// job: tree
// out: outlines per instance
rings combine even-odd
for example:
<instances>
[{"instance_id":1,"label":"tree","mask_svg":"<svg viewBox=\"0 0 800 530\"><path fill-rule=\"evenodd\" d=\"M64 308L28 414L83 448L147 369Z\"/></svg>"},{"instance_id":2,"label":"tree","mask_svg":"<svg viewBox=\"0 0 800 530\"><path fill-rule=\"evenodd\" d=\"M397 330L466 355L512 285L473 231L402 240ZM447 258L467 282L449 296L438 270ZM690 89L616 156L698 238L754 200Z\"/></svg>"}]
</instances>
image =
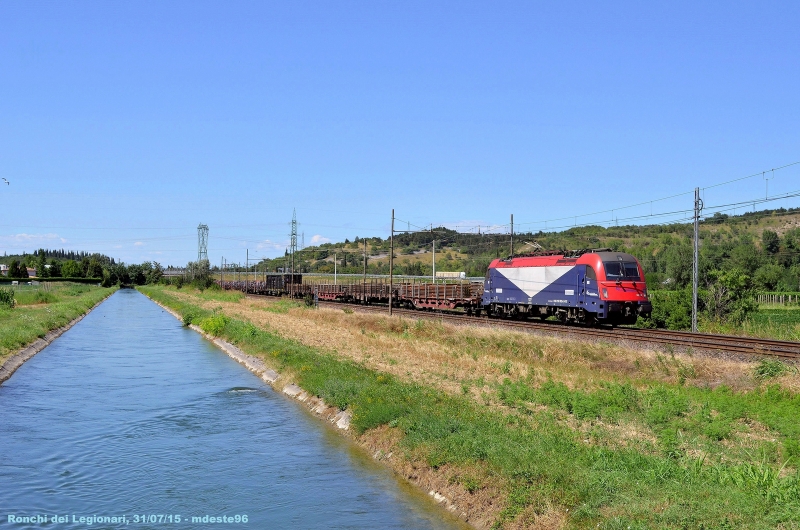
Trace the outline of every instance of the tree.
<instances>
[{"instance_id":1,"label":"tree","mask_svg":"<svg viewBox=\"0 0 800 530\"><path fill-rule=\"evenodd\" d=\"M160 282L163 275L163 268L161 264L154 261L151 268L147 274L147 284L156 284Z\"/></svg>"},{"instance_id":2,"label":"tree","mask_svg":"<svg viewBox=\"0 0 800 530\"><path fill-rule=\"evenodd\" d=\"M83 272L79 264L73 260L66 260L63 264L61 268L61 273L63 277L70 278L74 278L83 277Z\"/></svg>"},{"instance_id":3,"label":"tree","mask_svg":"<svg viewBox=\"0 0 800 530\"><path fill-rule=\"evenodd\" d=\"M19 278L25 279L29 278L29 276L27 271L27 267L25 264L21 264L19 268Z\"/></svg>"},{"instance_id":4,"label":"tree","mask_svg":"<svg viewBox=\"0 0 800 530\"><path fill-rule=\"evenodd\" d=\"M86 273L88 273L89 263L89 259L85 257L84 256L79 263L81 270L80 276L83 277L91 277Z\"/></svg>"},{"instance_id":5,"label":"tree","mask_svg":"<svg viewBox=\"0 0 800 530\"><path fill-rule=\"evenodd\" d=\"M39 249L37 253L36 268L38 278L46 278L48 275L46 264L46 260L45 253L44 249Z\"/></svg>"},{"instance_id":6,"label":"tree","mask_svg":"<svg viewBox=\"0 0 800 530\"><path fill-rule=\"evenodd\" d=\"M755 246L749 242L743 242L732 249L731 254L729 268L733 269L737 268L747 275L753 275L762 263L762 258Z\"/></svg>"},{"instance_id":7,"label":"tree","mask_svg":"<svg viewBox=\"0 0 800 530\"><path fill-rule=\"evenodd\" d=\"M752 280L742 269L734 268L724 271L716 270L709 273L710 282L705 301L707 311L712 320L719 322L728 322L734 324L739 324L745 319L747 315L757 309L752 292Z\"/></svg>"},{"instance_id":8,"label":"tree","mask_svg":"<svg viewBox=\"0 0 800 530\"><path fill-rule=\"evenodd\" d=\"M93 257L89 262L88 266L86 270L86 278L102 278L103 274L103 269L99 262Z\"/></svg>"},{"instance_id":9,"label":"tree","mask_svg":"<svg viewBox=\"0 0 800 530\"><path fill-rule=\"evenodd\" d=\"M777 289L781 291L796 291L800 290L800 264L791 266L788 270L786 270L778 285Z\"/></svg>"},{"instance_id":10,"label":"tree","mask_svg":"<svg viewBox=\"0 0 800 530\"><path fill-rule=\"evenodd\" d=\"M693 261L692 248L686 244L677 244L667 248L665 252L666 268L666 273L676 287L680 288L684 287L690 283L692 276L692 259Z\"/></svg>"},{"instance_id":11,"label":"tree","mask_svg":"<svg viewBox=\"0 0 800 530\"><path fill-rule=\"evenodd\" d=\"M145 271L143 265L138 265L135 264L128 266L127 271L131 282L136 285L143 285L146 281L146 276Z\"/></svg>"},{"instance_id":12,"label":"tree","mask_svg":"<svg viewBox=\"0 0 800 530\"><path fill-rule=\"evenodd\" d=\"M187 272L189 273L192 284L198 287L203 288L208 287L213 282L210 271L210 264L208 260L200 260L197 262L189 262L187 265Z\"/></svg>"},{"instance_id":13,"label":"tree","mask_svg":"<svg viewBox=\"0 0 800 530\"><path fill-rule=\"evenodd\" d=\"M778 265L772 264L766 264L761 267L755 272L754 279L756 286L761 289L768 291L774 291L784 274L784 269Z\"/></svg>"},{"instance_id":14,"label":"tree","mask_svg":"<svg viewBox=\"0 0 800 530\"><path fill-rule=\"evenodd\" d=\"M17 260L13 260L10 265L8 275L11 278L22 278L20 267L20 262Z\"/></svg>"},{"instance_id":15,"label":"tree","mask_svg":"<svg viewBox=\"0 0 800 530\"><path fill-rule=\"evenodd\" d=\"M48 271L49 277L61 277L61 268L60 264L56 259L52 259L50 263L50 267Z\"/></svg>"},{"instance_id":16,"label":"tree","mask_svg":"<svg viewBox=\"0 0 800 530\"><path fill-rule=\"evenodd\" d=\"M775 254L779 251L780 247L780 240L778 235L776 232L769 230L764 230L762 233L762 242L763 248L767 253L771 254Z\"/></svg>"}]
</instances>

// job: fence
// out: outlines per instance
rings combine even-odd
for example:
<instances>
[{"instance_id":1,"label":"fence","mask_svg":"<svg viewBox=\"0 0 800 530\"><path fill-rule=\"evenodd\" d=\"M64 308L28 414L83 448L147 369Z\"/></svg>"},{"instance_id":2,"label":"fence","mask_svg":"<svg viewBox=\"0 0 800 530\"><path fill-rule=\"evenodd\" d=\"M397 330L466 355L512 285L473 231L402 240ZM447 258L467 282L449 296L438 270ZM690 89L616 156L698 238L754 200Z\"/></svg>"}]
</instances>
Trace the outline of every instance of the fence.
<instances>
[{"instance_id":1,"label":"fence","mask_svg":"<svg viewBox=\"0 0 800 530\"><path fill-rule=\"evenodd\" d=\"M761 293L756 295L756 301L760 304L785 305L796 305L800 304L800 293Z\"/></svg>"}]
</instances>

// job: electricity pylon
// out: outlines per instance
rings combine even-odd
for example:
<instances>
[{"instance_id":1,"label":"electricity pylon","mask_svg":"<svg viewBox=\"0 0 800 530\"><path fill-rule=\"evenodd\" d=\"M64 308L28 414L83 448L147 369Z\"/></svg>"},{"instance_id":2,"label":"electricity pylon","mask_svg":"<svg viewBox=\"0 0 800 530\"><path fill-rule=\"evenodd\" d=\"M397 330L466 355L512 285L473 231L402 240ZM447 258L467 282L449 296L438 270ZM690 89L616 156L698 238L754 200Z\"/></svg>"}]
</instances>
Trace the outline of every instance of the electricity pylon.
<instances>
[{"instance_id":1,"label":"electricity pylon","mask_svg":"<svg viewBox=\"0 0 800 530\"><path fill-rule=\"evenodd\" d=\"M208 260L208 255L207 251L208 239L209 227L203 223L198 226L198 262L204 260Z\"/></svg>"}]
</instances>

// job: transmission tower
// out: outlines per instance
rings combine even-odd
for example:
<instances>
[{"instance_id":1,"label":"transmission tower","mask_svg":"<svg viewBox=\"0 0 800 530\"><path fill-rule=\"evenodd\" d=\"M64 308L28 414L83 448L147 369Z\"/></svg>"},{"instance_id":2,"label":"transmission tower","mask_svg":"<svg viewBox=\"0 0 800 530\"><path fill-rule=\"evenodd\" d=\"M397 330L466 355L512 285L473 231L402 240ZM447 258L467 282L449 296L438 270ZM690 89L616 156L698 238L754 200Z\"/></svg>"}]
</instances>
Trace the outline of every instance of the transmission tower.
<instances>
[{"instance_id":1,"label":"transmission tower","mask_svg":"<svg viewBox=\"0 0 800 530\"><path fill-rule=\"evenodd\" d=\"M291 225L291 232L290 236L291 238L290 247L290 251L293 256L296 251L298 244L298 238L296 214L296 210L293 210L293 217Z\"/></svg>"},{"instance_id":2,"label":"transmission tower","mask_svg":"<svg viewBox=\"0 0 800 530\"><path fill-rule=\"evenodd\" d=\"M208 243L208 239L209 227L203 223L198 226L198 261L204 260L208 260L207 247Z\"/></svg>"}]
</instances>

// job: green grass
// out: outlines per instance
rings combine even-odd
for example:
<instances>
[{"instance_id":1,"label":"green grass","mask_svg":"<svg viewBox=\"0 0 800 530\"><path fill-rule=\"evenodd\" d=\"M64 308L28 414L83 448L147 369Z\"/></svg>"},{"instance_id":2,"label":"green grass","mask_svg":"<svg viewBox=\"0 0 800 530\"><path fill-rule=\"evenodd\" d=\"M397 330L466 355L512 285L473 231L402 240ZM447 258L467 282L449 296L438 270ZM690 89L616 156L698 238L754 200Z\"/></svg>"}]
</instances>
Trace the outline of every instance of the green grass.
<instances>
[{"instance_id":1,"label":"green grass","mask_svg":"<svg viewBox=\"0 0 800 530\"><path fill-rule=\"evenodd\" d=\"M505 406L501 409L484 407L466 395L450 395L428 387L397 380L392 376L282 338L238 319L227 319L218 334L251 354L261 357L278 370L295 374L297 384L333 405L353 411L352 427L360 434L385 424L402 432L401 444L408 458L422 459L433 468L463 469L467 491L476 492L484 486L479 475L468 472L477 468L500 479L505 488L505 508L495 521L498 528L524 513L543 511L547 505L568 509L568 526L572 528L800 528L800 477L793 466L800 453L800 398L772 385L747 394L737 394L726 388L706 389L663 385L641 390L625 384L608 384L595 391L572 390L559 383L550 382L536 388L527 381L506 382L497 389ZM656 433L658 445L647 451L617 443L591 444L563 419L580 421L637 422ZM780 439L771 446L767 441L752 454L737 455L735 459L688 454L686 446L704 447L711 456L741 429L741 419L756 419L775 431ZM142 292L184 315L184 319L199 324L215 315L174 298L161 288L141 287Z\"/></svg>"},{"instance_id":2,"label":"green grass","mask_svg":"<svg viewBox=\"0 0 800 530\"><path fill-rule=\"evenodd\" d=\"M47 289L42 286L26 286L21 289L14 288L14 296L18 306L12 309L0 308L0 361L28 344L45 335L48 331L65 325L85 312L114 291L117 288L103 288L89 285L62 283Z\"/></svg>"},{"instance_id":3,"label":"green grass","mask_svg":"<svg viewBox=\"0 0 800 530\"><path fill-rule=\"evenodd\" d=\"M729 326L706 323L701 324L701 331L713 333L740 334L757 337L781 340L800 341L800 307L796 306L763 306L749 316L740 326Z\"/></svg>"}]
</instances>

